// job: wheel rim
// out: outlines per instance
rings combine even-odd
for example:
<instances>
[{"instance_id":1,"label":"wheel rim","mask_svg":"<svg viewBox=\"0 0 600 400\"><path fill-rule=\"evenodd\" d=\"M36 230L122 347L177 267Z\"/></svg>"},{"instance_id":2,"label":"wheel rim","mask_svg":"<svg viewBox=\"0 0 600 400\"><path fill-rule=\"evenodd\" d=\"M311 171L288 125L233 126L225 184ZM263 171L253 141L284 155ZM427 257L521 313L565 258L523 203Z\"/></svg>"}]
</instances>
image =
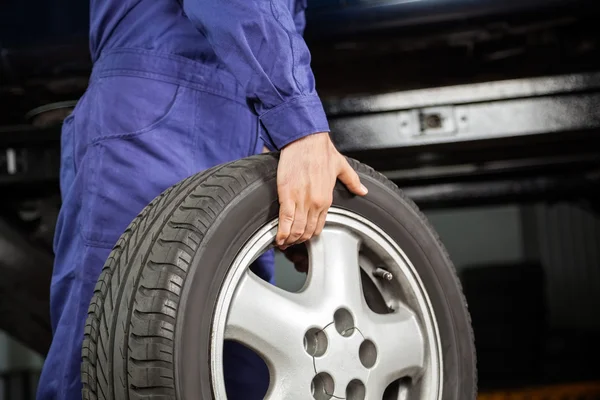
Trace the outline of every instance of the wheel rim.
<instances>
[{"instance_id":1,"label":"wheel rim","mask_svg":"<svg viewBox=\"0 0 600 400\"><path fill-rule=\"evenodd\" d=\"M211 375L215 398L226 398L223 370L223 343L226 339L240 342L260 355L269 367L271 380L266 399L317 399L382 400L387 387L393 382L397 383L398 393L394 400L440 400L443 383L441 343L434 312L424 287L413 265L394 241L371 222L352 212L333 207L329 210L326 226L322 234L308 243L309 271L305 286L295 294L266 283L249 271L248 266L273 243L277 228L277 219L265 225L250 238L234 260L220 291L213 320L211 344Z\"/></svg>"}]
</instances>

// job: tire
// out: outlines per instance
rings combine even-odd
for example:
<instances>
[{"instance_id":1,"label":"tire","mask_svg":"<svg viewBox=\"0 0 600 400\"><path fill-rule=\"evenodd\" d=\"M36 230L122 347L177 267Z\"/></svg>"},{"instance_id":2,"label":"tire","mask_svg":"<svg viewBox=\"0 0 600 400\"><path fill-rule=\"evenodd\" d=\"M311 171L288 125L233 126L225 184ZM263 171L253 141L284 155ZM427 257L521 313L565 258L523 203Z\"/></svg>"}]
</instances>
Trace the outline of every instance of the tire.
<instances>
[{"instance_id":1,"label":"tire","mask_svg":"<svg viewBox=\"0 0 600 400\"><path fill-rule=\"evenodd\" d=\"M219 166L191 177L168 189L141 212L118 241L103 269L89 308L82 353L83 399L213 399L210 364L211 329L218 297L225 277L237 253L255 231L277 217L278 205L276 187L277 153L270 153L251 157ZM394 184L367 166L348 159L370 193L364 198L353 196L339 183L335 187L333 205L353 212L372 222L393 239L411 261L426 291L435 314L443 355L443 400L468 400L476 398L476 377L475 354L470 319L458 278L443 246L425 218ZM194 371L194 379L185 378L184 370Z\"/></svg>"}]
</instances>

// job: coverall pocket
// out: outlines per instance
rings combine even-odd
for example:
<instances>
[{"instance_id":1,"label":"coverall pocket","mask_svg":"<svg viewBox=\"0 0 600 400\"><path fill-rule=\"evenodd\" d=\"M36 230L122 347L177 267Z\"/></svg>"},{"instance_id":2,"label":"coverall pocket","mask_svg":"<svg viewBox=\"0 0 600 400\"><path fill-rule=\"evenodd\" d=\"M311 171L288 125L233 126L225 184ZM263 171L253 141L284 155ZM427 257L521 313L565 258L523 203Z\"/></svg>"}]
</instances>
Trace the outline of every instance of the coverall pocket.
<instances>
[{"instance_id":1,"label":"coverall pocket","mask_svg":"<svg viewBox=\"0 0 600 400\"><path fill-rule=\"evenodd\" d=\"M193 98L184 87L147 79L130 77L111 77L99 82L86 99L85 108L80 110L81 119L86 120L82 125L92 128L88 130L78 128L78 133L88 137L79 146L78 167L82 191L81 205L82 213L80 232L87 245L98 247L113 246L135 216L154 198L167 188L191 174L190 164L193 157L193 140L189 134L191 124L187 125Z\"/></svg>"},{"instance_id":2,"label":"coverall pocket","mask_svg":"<svg viewBox=\"0 0 600 400\"><path fill-rule=\"evenodd\" d=\"M189 160L193 157L191 145L177 140L169 140L169 131L160 127L142 135L100 141L89 147L80 170L82 174L88 177L83 179L82 211L83 215L80 231L86 244L96 247L113 246L129 224L153 199L169 187L191 175Z\"/></svg>"},{"instance_id":3,"label":"coverall pocket","mask_svg":"<svg viewBox=\"0 0 600 400\"><path fill-rule=\"evenodd\" d=\"M176 105L180 89L178 85L157 80L134 76L119 76L101 77L93 86L87 96L86 119L89 115L89 121L92 125L88 131L93 135L86 142L90 144L107 138L124 137L138 135L150 131L160 125L169 115Z\"/></svg>"}]
</instances>

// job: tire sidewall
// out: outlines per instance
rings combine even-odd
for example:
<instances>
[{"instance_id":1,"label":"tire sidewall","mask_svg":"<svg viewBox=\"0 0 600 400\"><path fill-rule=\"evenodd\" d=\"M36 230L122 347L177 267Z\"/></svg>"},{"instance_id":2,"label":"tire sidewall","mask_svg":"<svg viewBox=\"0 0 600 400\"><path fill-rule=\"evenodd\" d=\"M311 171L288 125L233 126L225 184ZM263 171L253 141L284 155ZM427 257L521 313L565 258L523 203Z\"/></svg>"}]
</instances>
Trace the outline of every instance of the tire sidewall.
<instances>
[{"instance_id":1,"label":"tire sidewall","mask_svg":"<svg viewBox=\"0 0 600 400\"><path fill-rule=\"evenodd\" d=\"M175 332L175 368L176 390L179 399L193 398L207 400L213 399L210 349L214 312L222 284L239 251L250 237L263 226L277 217L278 209L276 182L276 160L270 175L252 183L229 203L208 230L202 243L193 257L181 297ZM339 185L335 188L333 205L357 213L377 225L400 246L418 273L428 295L435 313L442 344L444 379L443 400L469 400L475 398L476 386L474 349L469 317L459 283L447 254L435 234L410 203L382 182L367 174L360 174L362 182L369 190L369 194L363 198L350 195L346 189ZM240 226L240 221L248 221L244 226Z\"/></svg>"}]
</instances>

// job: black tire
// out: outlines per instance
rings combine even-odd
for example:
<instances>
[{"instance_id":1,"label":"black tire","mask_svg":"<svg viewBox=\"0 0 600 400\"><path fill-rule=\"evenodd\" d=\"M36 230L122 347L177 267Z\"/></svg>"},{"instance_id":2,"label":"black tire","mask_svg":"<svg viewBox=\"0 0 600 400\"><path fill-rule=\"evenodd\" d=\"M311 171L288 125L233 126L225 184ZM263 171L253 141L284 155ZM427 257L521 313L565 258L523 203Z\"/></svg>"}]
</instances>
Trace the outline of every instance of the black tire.
<instances>
[{"instance_id":1,"label":"black tire","mask_svg":"<svg viewBox=\"0 0 600 400\"><path fill-rule=\"evenodd\" d=\"M276 184L277 153L251 157L217 167L189 178L174 186L155 199L130 225L113 250L101 274L89 309L82 354L83 399L213 399L210 375L210 333L215 305L222 282L237 252L257 229L278 216ZM476 371L473 338L469 316L458 278L443 246L425 218L394 184L370 168L353 160L349 160L370 193L364 198L353 196L339 183L335 188L333 205L354 211L376 224L395 240L415 266L432 302L441 336L444 361L444 383L443 400L470 400L476 398ZM195 371L192 375L179 371Z\"/></svg>"}]
</instances>

